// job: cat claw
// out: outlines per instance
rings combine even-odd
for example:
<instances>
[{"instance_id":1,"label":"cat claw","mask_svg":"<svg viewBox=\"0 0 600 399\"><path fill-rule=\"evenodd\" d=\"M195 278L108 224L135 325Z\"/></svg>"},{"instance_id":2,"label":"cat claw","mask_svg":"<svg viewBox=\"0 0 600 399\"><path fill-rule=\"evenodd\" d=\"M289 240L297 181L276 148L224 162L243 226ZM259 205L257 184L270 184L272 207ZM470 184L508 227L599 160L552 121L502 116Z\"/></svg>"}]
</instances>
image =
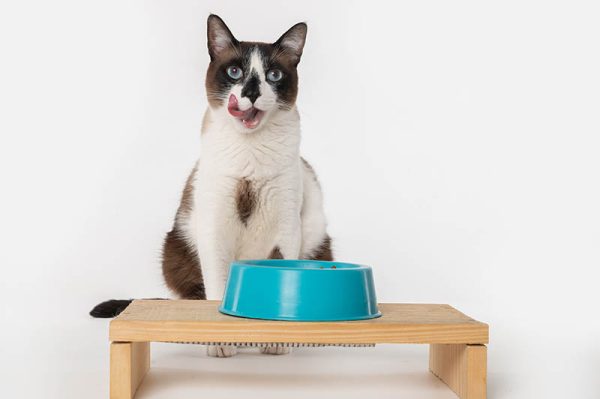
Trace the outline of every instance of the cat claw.
<instances>
[{"instance_id":1,"label":"cat claw","mask_svg":"<svg viewBox=\"0 0 600 399\"><path fill-rule=\"evenodd\" d=\"M229 345L230 346L208 345L207 348L207 355L211 357L224 358L231 357L237 354L237 347Z\"/></svg>"}]
</instances>

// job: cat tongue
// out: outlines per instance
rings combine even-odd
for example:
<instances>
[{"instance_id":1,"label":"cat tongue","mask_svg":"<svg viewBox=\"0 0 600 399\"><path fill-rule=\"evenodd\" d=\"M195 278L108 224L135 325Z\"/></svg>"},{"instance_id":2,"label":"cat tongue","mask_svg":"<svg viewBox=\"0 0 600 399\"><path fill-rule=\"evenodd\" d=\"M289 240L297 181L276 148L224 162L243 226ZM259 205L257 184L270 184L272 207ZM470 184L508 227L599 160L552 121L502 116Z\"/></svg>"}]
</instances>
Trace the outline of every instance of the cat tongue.
<instances>
[{"instance_id":1,"label":"cat tongue","mask_svg":"<svg viewBox=\"0 0 600 399\"><path fill-rule=\"evenodd\" d=\"M229 98L228 105L228 112L236 118L241 120L245 127L252 129L256 127L261 121L263 112L256 108L252 107L247 110L243 111L239 109L237 97L232 93Z\"/></svg>"},{"instance_id":2,"label":"cat tongue","mask_svg":"<svg viewBox=\"0 0 600 399\"><path fill-rule=\"evenodd\" d=\"M239 110L238 100L234 94L231 94L229 98L228 105L228 110L231 115L237 118L242 118L247 111L243 111Z\"/></svg>"}]
</instances>

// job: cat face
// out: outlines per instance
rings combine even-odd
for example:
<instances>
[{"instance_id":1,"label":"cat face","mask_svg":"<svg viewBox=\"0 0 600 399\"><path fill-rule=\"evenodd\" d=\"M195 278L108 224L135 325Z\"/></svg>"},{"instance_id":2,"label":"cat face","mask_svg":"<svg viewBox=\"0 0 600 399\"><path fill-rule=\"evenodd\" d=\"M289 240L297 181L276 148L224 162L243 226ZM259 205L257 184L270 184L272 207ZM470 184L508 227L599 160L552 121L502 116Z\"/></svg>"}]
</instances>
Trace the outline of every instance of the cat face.
<instances>
[{"instance_id":1,"label":"cat face","mask_svg":"<svg viewBox=\"0 0 600 399\"><path fill-rule=\"evenodd\" d=\"M228 118L240 132L247 133L260 129L278 112L290 110L296 102L298 86L297 66L300 60L306 37L307 27L305 23L297 23L272 44L255 42L238 42L221 18L211 14L208 19L208 48L211 61L208 68L206 79L206 87L209 104L213 110Z\"/></svg>"}]
</instances>

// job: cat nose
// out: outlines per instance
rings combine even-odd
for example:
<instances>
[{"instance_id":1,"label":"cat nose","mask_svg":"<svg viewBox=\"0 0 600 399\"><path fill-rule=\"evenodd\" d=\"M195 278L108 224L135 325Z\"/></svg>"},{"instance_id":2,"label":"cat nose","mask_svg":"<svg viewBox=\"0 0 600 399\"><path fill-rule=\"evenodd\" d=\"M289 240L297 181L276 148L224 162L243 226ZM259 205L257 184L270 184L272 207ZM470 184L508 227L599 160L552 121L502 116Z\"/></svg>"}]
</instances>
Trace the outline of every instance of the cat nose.
<instances>
[{"instance_id":1,"label":"cat nose","mask_svg":"<svg viewBox=\"0 0 600 399\"><path fill-rule=\"evenodd\" d=\"M253 104L260 95L260 82L258 76L255 74L253 74L244 85L241 93L242 97L247 97Z\"/></svg>"}]
</instances>

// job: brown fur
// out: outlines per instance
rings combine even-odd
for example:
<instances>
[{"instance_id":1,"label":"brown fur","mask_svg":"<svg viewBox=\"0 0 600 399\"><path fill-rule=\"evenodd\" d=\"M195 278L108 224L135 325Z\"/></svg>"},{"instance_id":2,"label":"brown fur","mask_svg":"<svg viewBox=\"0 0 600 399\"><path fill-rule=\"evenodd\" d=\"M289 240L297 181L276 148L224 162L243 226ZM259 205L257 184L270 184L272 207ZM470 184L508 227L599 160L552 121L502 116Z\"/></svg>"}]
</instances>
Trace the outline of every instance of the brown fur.
<instances>
[{"instance_id":1,"label":"brown fur","mask_svg":"<svg viewBox=\"0 0 600 399\"><path fill-rule=\"evenodd\" d=\"M268 258L269 259L282 259L284 258L278 246L275 246L271 252Z\"/></svg>"},{"instance_id":2,"label":"brown fur","mask_svg":"<svg viewBox=\"0 0 600 399\"><path fill-rule=\"evenodd\" d=\"M217 78L219 74L223 74L223 70L233 62L241 58L241 55L238 48L231 47L219 53L219 56L212 60L209 64L206 75L205 85L208 101L211 107L216 108L222 105L226 100L223 96L224 87L222 79Z\"/></svg>"},{"instance_id":3,"label":"brown fur","mask_svg":"<svg viewBox=\"0 0 600 399\"><path fill-rule=\"evenodd\" d=\"M198 255L190 247L181 236L178 229L175 228L167 234L163 248L163 261L162 263L163 273L167 286L174 292L184 299L206 299L205 289Z\"/></svg>"},{"instance_id":4,"label":"brown fur","mask_svg":"<svg viewBox=\"0 0 600 399\"><path fill-rule=\"evenodd\" d=\"M312 260L333 261L333 254L331 244L331 239L327 234L317 249L312 255L309 259Z\"/></svg>"},{"instance_id":5,"label":"brown fur","mask_svg":"<svg viewBox=\"0 0 600 399\"><path fill-rule=\"evenodd\" d=\"M238 184L236 190L236 203L238 215L242 223L246 225L248 220L252 213L255 207L256 203L256 194L253 189L251 181L246 179L241 179Z\"/></svg>"},{"instance_id":6,"label":"brown fur","mask_svg":"<svg viewBox=\"0 0 600 399\"><path fill-rule=\"evenodd\" d=\"M162 256L162 269L164 278L168 287L182 298L187 299L206 299L204 284L198 255L190 247L181 234L176 222L172 230L167 235L164 242ZM182 195L180 204L177 213L177 217L190 212L193 205L193 180L197 169L195 167L191 172L186 182Z\"/></svg>"},{"instance_id":7,"label":"brown fur","mask_svg":"<svg viewBox=\"0 0 600 399\"><path fill-rule=\"evenodd\" d=\"M297 65L300 59L287 52L278 47L274 47L270 59L270 63L280 69L287 76L287 80L283 89L277 91L278 101L284 104L283 109L290 109L295 103L298 92L298 84Z\"/></svg>"}]
</instances>

